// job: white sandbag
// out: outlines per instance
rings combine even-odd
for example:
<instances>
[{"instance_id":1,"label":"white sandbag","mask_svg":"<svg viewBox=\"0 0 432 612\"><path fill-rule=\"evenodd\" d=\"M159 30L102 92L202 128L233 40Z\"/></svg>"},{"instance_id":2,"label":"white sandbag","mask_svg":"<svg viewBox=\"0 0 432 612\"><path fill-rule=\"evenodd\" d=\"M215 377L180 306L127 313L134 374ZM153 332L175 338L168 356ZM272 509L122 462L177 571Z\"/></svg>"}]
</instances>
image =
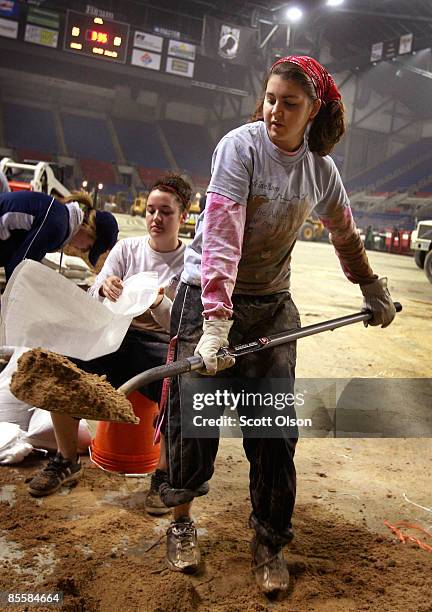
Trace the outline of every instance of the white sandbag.
<instances>
[{"instance_id":1,"label":"white sandbag","mask_svg":"<svg viewBox=\"0 0 432 612\"><path fill-rule=\"evenodd\" d=\"M55 436L50 412L37 408L35 408L31 418L27 433L24 440L35 448L50 450L57 450L57 444ZM79 425L78 434L78 453L85 454L91 441L91 436L89 428L85 420L81 420Z\"/></svg>"},{"instance_id":2,"label":"white sandbag","mask_svg":"<svg viewBox=\"0 0 432 612\"><path fill-rule=\"evenodd\" d=\"M155 301L158 287L158 272L140 272L123 281L123 290L121 295L115 303L105 298L102 303L110 310L114 313L136 317L144 313L143 305L146 305L146 309Z\"/></svg>"},{"instance_id":3,"label":"white sandbag","mask_svg":"<svg viewBox=\"0 0 432 612\"><path fill-rule=\"evenodd\" d=\"M18 463L24 459L33 449L32 445L25 441L25 432L21 430L17 424L5 422L1 424L0 431L0 464L9 464Z\"/></svg>"},{"instance_id":4,"label":"white sandbag","mask_svg":"<svg viewBox=\"0 0 432 612\"><path fill-rule=\"evenodd\" d=\"M16 348L6 367L0 373L0 423L11 423L15 424L25 431L27 431L32 414L33 408L24 402L16 398L10 391L10 384L11 378L17 367L17 359L29 348L25 347L16 347Z\"/></svg>"},{"instance_id":5,"label":"white sandbag","mask_svg":"<svg viewBox=\"0 0 432 612\"><path fill-rule=\"evenodd\" d=\"M31 260L27 260L20 263L14 271L7 285L1 301L2 324L1 329L1 345L40 347L71 357L88 360L117 351L135 314L114 313L105 306L67 279L40 263ZM151 275L152 283L150 290L140 292L142 301L138 310L142 313L151 305L156 298L157 292L155 278ZM126 309L131 306L126 299Z\"/></svg>"},{"instance_id":6,"label":"white sandbag","mask_svg":"<svg viewBox=\"0 0 432 612\"><path fill-rule=\"evenodd\" d=\"M67 269L74 269L83 271L88 273L88 275L92 275L92 272L89 266L82 258L63 254L63 258L61 252L55 252L53 253L47 253L42 260L42 263L53 269L59 270L60 260L62 264L62 268Z\"/></svg>"}]
</instances>

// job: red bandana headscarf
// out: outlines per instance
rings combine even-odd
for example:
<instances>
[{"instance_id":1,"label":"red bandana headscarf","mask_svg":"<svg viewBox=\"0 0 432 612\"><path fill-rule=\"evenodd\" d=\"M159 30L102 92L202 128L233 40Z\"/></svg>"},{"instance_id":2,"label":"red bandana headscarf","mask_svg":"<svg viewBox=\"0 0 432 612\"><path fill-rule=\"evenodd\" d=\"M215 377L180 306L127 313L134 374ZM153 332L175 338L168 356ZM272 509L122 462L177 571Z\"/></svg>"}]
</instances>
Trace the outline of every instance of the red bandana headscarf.
<instances>
[{"instance_id":1,"label":"red bandana headscarf","mask_svg":"<svg viewBox=\"0 0 432 612\"><path fill-rule=\"evenodd\" d=\"M317 97L324 103L341 100L341 95L332 76L328 72L317 60L308 56L299 56L291 55L278 60L271 66L270 74L276 66L283 63L291 63L300 67L302 71L308 75L314 85Z\"/></svg>"}]
</instances>

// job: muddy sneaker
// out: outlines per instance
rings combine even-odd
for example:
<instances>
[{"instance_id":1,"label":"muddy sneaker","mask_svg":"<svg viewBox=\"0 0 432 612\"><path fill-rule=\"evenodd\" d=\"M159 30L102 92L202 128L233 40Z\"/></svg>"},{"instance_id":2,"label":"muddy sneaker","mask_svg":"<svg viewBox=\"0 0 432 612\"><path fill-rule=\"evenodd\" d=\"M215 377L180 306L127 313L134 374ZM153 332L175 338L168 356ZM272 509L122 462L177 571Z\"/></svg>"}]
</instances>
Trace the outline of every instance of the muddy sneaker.
<instances>
[{"instance_id":1,"label":"muddy sneaker","mask_svg":"<svg viewBox=\"0 0 432 612\"><path fill-rule=\"evenodd\" d=\"M49 495L55 492L65 484L74 482L79 478L82 472L82 467L78 456L76 463L65 459L58 452L54 457L49 459L47 466L36 476L30 482L28 486L29 493L33 496L40 497Z\"/></svg>"},{"instance_id":2,"label":"muddy sneaker","mask_svg":"<svg viewBox=\"0 0 432 612\"><path fill-rule=\"evenodd\" d=\"M172 522L167 532L167 564L170 570L186 573L193 573L197 571L200 560L200 553L197 538L197 532L193 522L189 517L181 517L177 520Z\"/></svg>"},{"instance_id":3,"label":"muddy sneaker","mask_svg":"<svg viewBox=\"0 0 432 612\"><path fill-rule=\"evenodd\" d=\"M159 488L162 483L167 481L167 472L157 469L151 477L150 489L147 494L145 500L145 509L148 514L153 515L162 515L170 512L170 508L165 505L161 499L159 493Z\"/></svg>"},{"instance_id":4,"label":"muddy sneaker","mask_svg":"<svg viewBox=\"0 0 432 612\"><path fill-rule=\"evenodd\" d=\"M288 590L289 586L289 571L283 555L282 547L271 547L264 543L256 537L252 541L251 545L252 555L252 569L255 575L256 581L262 592L269 594Z\"/></svg>"}]
</instances>

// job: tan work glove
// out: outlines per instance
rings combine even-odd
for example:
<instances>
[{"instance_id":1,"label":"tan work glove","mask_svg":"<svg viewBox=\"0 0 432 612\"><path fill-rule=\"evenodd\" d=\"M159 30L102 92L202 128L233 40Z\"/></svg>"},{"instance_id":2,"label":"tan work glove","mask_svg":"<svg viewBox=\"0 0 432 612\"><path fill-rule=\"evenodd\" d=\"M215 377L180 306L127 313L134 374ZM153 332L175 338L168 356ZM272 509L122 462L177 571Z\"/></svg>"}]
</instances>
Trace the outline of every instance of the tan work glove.
<instances>
[{"instance_id":1,"label":"tan work glove","mask_svg":"<svg viewBox=\"0 0 432 612\"><path fill-rule=\"evenodd\" d=\"M374 326L381 325L382 328L388 327L393 320L396 314L396 310L389 292L387 288L387 278L380 278L369 284L359 285L364 297L363 308L371 311L373 315L373 318L364 323L366 327L369 325Z\"/></svg>"},{"instance_id":2,"label":"tan work glove","mask_svg":"<svg viewBox=\"0 0 432 612\"><path fill-rule=\"evenodd\" d=\"M229 332L234 321L220 319L216 320L203 320L203 333L197 346L194 354L199 354L202 358L206 368L198 371L205 375L215 375L217 372L233 366L235 362L235 358L229 356L222 358L217 358L216 355L219 349L229 344L228 339Z\"/></svg>"}]
</instances>

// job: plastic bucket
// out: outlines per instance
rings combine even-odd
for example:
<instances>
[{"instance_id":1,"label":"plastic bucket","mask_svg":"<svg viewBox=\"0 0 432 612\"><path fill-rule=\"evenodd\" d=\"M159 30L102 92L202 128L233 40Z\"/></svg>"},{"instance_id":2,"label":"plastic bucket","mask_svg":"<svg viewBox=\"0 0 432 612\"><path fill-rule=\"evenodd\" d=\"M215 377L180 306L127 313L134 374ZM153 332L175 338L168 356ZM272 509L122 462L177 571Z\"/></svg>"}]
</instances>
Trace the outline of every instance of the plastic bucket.
<instances>
[{"instance_id":1,"label":"plastic bucket","mask_svg":"<svg viewBox=\"0 0 432 612\"><path fill-rule=\"evenodd\" d=\"M153 422L155 416L158 412L158 404L152 401L137 391L133 391L128 397L135 413L140 419L139 425L116 423L102 421L98 423L95 436L91 443L91 459L97 466L105 470L118 473L141 474L153 472L158 464L160 451L160 444L153 445L153 437L154 433Z\"/></svg>"}]
</instances>

